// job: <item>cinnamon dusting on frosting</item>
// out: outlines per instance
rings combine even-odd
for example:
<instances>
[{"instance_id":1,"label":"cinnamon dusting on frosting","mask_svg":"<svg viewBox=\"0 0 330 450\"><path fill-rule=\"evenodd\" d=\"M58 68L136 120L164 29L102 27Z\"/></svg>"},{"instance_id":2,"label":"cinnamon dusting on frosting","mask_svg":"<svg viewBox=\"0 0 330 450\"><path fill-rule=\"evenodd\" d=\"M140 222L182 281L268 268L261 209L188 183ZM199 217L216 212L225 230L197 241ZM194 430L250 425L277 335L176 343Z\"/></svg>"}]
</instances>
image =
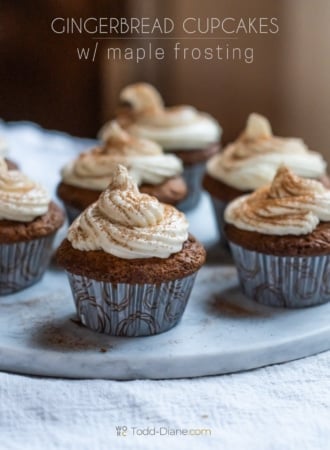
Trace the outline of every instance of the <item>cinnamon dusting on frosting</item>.
<instances>
[{"instance_id":1,"label":"cinnamon dusting on frosting","mask_svg":"<svg viewBox=\"0 0 330 450\"><path fill-rule=\"evenodd\" d=\"M162 204L154 197L140 193L135 182L129 175L126 168L119 165L114 174L108 188L100 195L99 200L90 206L73 222L68 232L68 239L74 248L85 251L94 250L102 250L115 256L126 259L158 257L165 258L181 250L183 244L188 236L188 224L183 214L170 205Z\"/></svg>"},{"instance_id":2,"label":"cinnamon dusting on frosting","mask_svg":"<svg viewBox=\"0 0 330 450\"><path fill-rule=\"evenodd\" d=\"M22 222L28 222L44 214L48 211L50 200L48 193L43 187L29 179L26 175L17 170L9 170L5 161L0 157L0 220L4 219Z\"/></svg>"},{"instance_id":3,"label":"cinnamon dusting on frosting","mask_svg":"<svg viewBox=\"0 0 330 450\"><path fill-rule=\"evenodd\" d=\"M238 228L249 231L254 231L265 234L280 235L300 235L307 234L313 231L320 221L330 221L330 190L328 190L318 181L300 178L289 169L282 165L278 170L274 179L271 184L263 187L251 194L246 196L242 196L230 203L225 211L225 220Z\"/></svg>"},{"instance_id":4,"label":"cinnamon dusting on frosting","mask_svg":"<svg viewBox=\"0 0 330 450\"><path fill-rule=\"evenodd\" d=\"M170 178L180 175L183 170L181 161L175 155L165 155L158 144L149 140L135 137L127 133L116 121L111 121L104 135L104 143L100 146L83 153L75 160L67 165L62 170L62 177L64 183L74 186L102 191L108 186L110 179L118 164L122 164L128 168L130 173L139 185L145 183L157 185L162 183Z\"/></svg>"},{"instance_id":5,"label":"cinnamon dusting on frosting","mask_svg":"<svg viewBox=\"0 0 330 450\"><path fill-rule=\"evenodd\" d=\"M211 158L207 165L207 171L213 177L241 191L247 191L256 189L270 182L273 178L278 167L283 164L290 168L298 175L307 178L321 178L326 172L326 162L319 153L309 150L302 140L297 138L282 138L273 135L269 121L261 115L253 113L248 117L246 129L241 134L237 140L226 147L223 152Z\"/></svg>"}]
</instances>

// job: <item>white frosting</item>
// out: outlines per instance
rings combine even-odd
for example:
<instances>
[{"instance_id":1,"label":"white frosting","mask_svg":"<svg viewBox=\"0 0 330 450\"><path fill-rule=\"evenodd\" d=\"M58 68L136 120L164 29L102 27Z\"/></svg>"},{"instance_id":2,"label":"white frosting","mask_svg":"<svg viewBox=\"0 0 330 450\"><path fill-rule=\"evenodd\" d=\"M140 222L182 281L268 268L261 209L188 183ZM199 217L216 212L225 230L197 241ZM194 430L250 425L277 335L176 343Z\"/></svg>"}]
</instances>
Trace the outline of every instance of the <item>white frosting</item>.
<instances>
[{"instance_id":1,"label":"white frosting","mask_svg":"<svg viewBox=\"0 0 330 450\"><path fill-rule=\"evenodd\" d=\"M31 221L37 217L45 214L48 210L50 198L46 190L38 184L30 180L27 176L16 170L12 170L8 171L7 166L3 159L0 159L0 220L10 220L22 222L27 222Z\"/></svg>"},{"instance_id":2,"label":"white frosting","mask_svg":"<svg viewBox=\"0 0 330 450\"><path fill-rule=\"evenodd\" d=\"M225 211L225 221L240 229L274 235L302 235L310 233L316 228L320 221L330 221L330 192L318 181L300 178L287 168L283 166L278 169L272 184L260 188L252 194L239 197L229 204Z\"/></svg>"},{"instance_id":3,"label":"white frosting","mask_svg":"<svg viewBox=\"0 0 330 450\"><path fill-rule=\"evenodd\" d=\"M67 184L88 189L103 191L107 187L112 176L118 164L125 165L139 186L144 183L158 185L170 178L180 175L183 170L182 161L174 155L165 155L159 145L150 141L130 136L127 132L122 129L117 122L112 121L104 136L105 141L103 146L92 149L82 154L75 160L66 165L61 172L63 181Z\"/></svg>"},{"instance_id":4,"label":"white frosting","mask_svg":"<svg viewBox=\"0 0 330 450\"><path fill-rule=\"evenodd\" d=\"M207 172L213 177L237 189L244 191L254 190L270 182L273 178L279 166L284 164L291 169L298 175L307 178L320 178L326 173L326 162L318 152L310 151L301 139L293 138L282 138L273 136L268 120L262 116L255 114L251 114L248 119L247 128L235 142L227 146L222 153L216 155L207 162Z\"/></svg>"},{"instance_id":5,"label":"white frosting","mask_svg":"<svg viewBox=\"0 0 330 450\"><path fill-rule=\"evenodd\" d=\"M129 122L126 126L130 134L155 141L161 145L165 150L177 149L184 150L202 149L213 143L218 142L222 130L216 120L209 115L198 111L193 106L180 106L165 108L161 97L157 90L152 86L146 83L137 83L127 87L120 93L120 101L130 104L132 111ZM101 139L107 133L108 123L100 131Z\"/></svg>"},{"instance_id":6,"label":"white frosting","mask_svg":"<svg viewBox=\"0 0 330 450\"><path fill-rule=\"evenodd\" d=\"M128 174L127 169L122 166L118 166L108 189L103 192L97 202L88 207L72 224L68 232L68 239L74 248L84 251L100 250L118 257L126 259L159 257L157 258L166 258L182 249L183 243L188 239L188 223L183 213L177 211L174 207L160 203L156 198L139 192L136 184Z\"/></svg>"}]
</instances>

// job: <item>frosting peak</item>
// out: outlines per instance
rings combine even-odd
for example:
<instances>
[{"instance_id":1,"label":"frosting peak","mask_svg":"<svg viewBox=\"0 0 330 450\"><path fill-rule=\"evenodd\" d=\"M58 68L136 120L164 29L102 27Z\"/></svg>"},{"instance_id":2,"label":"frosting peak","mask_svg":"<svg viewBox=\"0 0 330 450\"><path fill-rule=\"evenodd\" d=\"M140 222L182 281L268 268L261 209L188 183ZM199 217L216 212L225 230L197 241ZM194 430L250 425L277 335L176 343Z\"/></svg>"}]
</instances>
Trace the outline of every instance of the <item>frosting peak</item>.
<instances>
[{"instance_id":1,"label":"frosting peak","mask_svg":"<svg viewBox=\"0 0 330 450\"><path fill-rule=\"evenodd\" d=\"M10 220L22 222L27 222L31 221L37 217L45 214L48 210L50 199L48 193L43 187L29 179L28 177L17 170L8 170L6 162L0 157L0 220Z\"/></svg>"},{"instance_id":2,"label":"frosting peak","mask_svg":"<svg viewBox=\"0 0 330 450\"><path fill-rule=\"evenodd\" d=\"M319 153L309 150L301 139L293 138L282 138L273 135L270 124L266 118L257 114L252 114L248 117L246 128L236 141L228 145L222 153L216 155L207 162L207 171L211 176L241 191L251 191L271 182L279 166L284 164L291 169L298 175L307 178L320 178L326 173L326 162Z\"/></svg>"},{"instance_id":3,"label":"frosting peak","mask_svg":"<svg viewBox=\"0 0 330 450\"><path fill-rule=\"evenodd\" d=\"M113 120L108 125L103 134L104 145L97 150L106 155L114 155L132 157L132 156L153 155L157 155L162 154L162 149L160 145L147 139L137 138L131 135L121 127L117 121Z\"/></svg>"},{"instance_id":4,"label":"frosting peak","mask_svg":"<svg viewBox=\"0 0 330 450\"><path fill-rule=\"evenodd\" d=\"M97 202L88 207L72 224L68 232L68 239L74 248L85 251L96 250L102 250L115 256L126 259L145 258L155 257L166 258L182 249L182 245L188 236L188 224L183 213L177 211L174 207L160 203L155 197L140 193L135 182L128 174L127 169L122 166L118 166L108 187L100 196Z\"/></svg>"},{"instance_id":5,"label":"frosting peak","mask_svg":"<svg viewBox=\"0 0 330 450\"><path fill-rule=\"evenodd\" d=\"M136 83L131 85L130 85L123 89L120 94L120 101L125 104L128 104L133 110L133 112L146 114L147 113L155 113L161 111L164 107L164 103L162 98L158 91L150 84L146 83Z\"/></svg>"},{"instance_id":6,"label":"frosting peak","mask_svg":"<svg viewBox=\"0 0 330 450\"><path fill-rule=\"evenodd\" d=\"M254 113L249 115L244 133L245 138L253 140L256 139L266 139L272 137L272 131L270 123L264 116Z\"/></svg>"},{"instance_id":7,"label":"frosting peak","mask_svg":"<svg viewBox=\"0 0 330 450\"><path fill-rule=\"evenodd\" d=\"M330 190L328 190L318 181L300 178L287 168L282 165L278 170L271 184L260 188L252 194L240 197L229 204L225 211L225 220L229 223L241 229L258 232L263 234L282 235L303 235L312 232L316 227L320 221L330 221Z\"/></svg>"}]
</instances>

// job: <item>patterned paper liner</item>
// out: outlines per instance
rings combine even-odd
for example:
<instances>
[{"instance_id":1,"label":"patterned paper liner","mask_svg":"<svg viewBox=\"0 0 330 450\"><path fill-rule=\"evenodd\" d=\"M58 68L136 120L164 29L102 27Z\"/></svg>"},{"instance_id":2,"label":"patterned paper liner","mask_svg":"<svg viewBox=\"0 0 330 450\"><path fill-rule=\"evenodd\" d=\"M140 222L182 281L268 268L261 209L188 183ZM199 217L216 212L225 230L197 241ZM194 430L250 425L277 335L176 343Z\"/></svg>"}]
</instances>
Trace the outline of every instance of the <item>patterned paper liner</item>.
<instances>
[{"instance_id":1,"label":"patterned paper liner","mask_svg":"<svg viewBox=\"0 0 330 450\"><path fill-rule=\"evenodd\" d=\"M43 275L48 265L52 255L52 246L56 232L51 235L30 241L7 244L0 244L0 295L10 294L25 288L37 282Z\"/></svg>"},{"instance_id":2,"label":"patterned paper liner","mask_svg":"<svg viewBox=\"0 0 330 450\"><path fill-rule=\"evenodd\" d=\"M76 307L78 317L85 326L95 331L115 336L144 336L157 334L168 330L176 325L182 316L192 289L197 272L181 279L165 282L158 285L150 284L142 284L114 283L97 281L86 277L67 272Z\"/></svg>"},{"instance_id":3,"label":"patterned paper liner","mask_svg":"<svg viewBox=\"0 0 330 450\"><path fill-rule=\"evenodd\" d=\"M219 233L219 241L222 246L228 248L228 241L225 235L224 230L225 221L224 218L224 212L228 204L228 202L224 202L213 196L211 196L211 201L213 206Z\"/></svg>"},{"instance_id":4,"label":"patterned paper liner","mask_svg":"<svg viewBox=\"0 0 330 450\"><path fill-rule=\"evenodd\" d=\"M184 165L184 171L182 175L187 185L188 192L187 195L177 206L178 209L184 212L188 211L196 207L200 201L202 190L202 182L203 176L205 172L206 163L200 163L192 165Z\"/></svg>"},{"instance_id":5,"label":"patterned paper liner","mask_svg":"<svg viewBox=\"0 0 330 450\"><path fill-rule=\"evenodd\" d=\"M330 255L316 256L275 256L248 250L231 242L230 246L236 265L243 292L250 298L265 305L278 307L297 308L319 305L330 301Z\"/></svg>"}]
</instances>

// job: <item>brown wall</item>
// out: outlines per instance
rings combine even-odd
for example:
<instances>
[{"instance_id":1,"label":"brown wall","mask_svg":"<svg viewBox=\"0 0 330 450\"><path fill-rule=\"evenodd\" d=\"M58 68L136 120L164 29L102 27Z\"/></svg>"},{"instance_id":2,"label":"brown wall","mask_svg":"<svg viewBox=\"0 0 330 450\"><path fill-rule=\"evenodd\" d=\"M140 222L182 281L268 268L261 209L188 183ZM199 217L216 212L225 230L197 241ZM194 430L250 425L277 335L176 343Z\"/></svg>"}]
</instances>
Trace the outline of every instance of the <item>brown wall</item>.
<instances>
[{"instance_id":1,"label":"brown wall","mask_svg":"<svg viewBox=\"0 0 330 450\"><path fill-rule=\"evenodd\" d=\"M330 4L329 0L190 0L147 0L99 1L85 0L78 3L73 0L35 0L33 9L30 2L3 0L1 12L2 17L0 37L0 116L6 120L33 120L46 127L61 129L78 135L93 136L104 121L114 116L119 89L129 82L145 80L154 83L161 91L167 104L190 103L214 115L224 127L224 142L232 140L242 128L248 114L252 111L263 113L269 117L276 134L302 136L311 147L324 152L330 160L329 132L330 112L330 26ZM237 61L198 61L186 60L136 63L107 61L102 51L94 63L79 62L75 56L75 47L90 44L90 37L54 36L49 29L50 19L58 15L69 16L99 16L124 15L153 17L171 16L178 24L183 17L231 16L236 17L270 16L279 17L280 31L278 35L242 36L229 44L243 48L254 46L254 64L247 64ZM121 46L146 45L147 41L102 41L103 51L110 45ZM185 41L181 46L193 47L214 46L216 41ZM152 41L170 49L174 41ZM229 41L218 41L224 45Z\"/></svg>"}]
</instances>

